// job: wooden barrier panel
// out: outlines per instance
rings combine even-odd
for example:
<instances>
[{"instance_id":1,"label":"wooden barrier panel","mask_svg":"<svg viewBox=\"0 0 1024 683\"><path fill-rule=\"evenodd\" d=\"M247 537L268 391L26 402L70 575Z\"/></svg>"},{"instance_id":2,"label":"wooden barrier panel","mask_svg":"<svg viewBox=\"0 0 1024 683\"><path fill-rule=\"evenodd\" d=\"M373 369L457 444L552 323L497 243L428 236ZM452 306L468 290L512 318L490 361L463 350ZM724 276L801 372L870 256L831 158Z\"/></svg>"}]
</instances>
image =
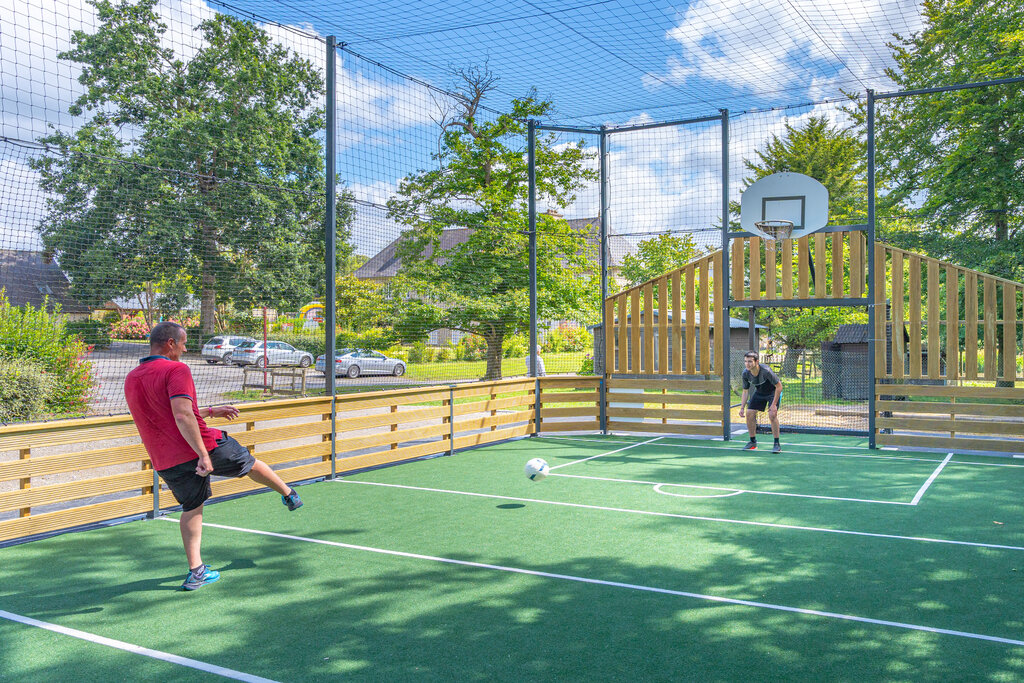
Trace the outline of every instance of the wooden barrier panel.
<instances>
[{"instance_id":1,"label":"wooden barrier panel","mask_svg":"<svg viewBox=\"0 0 1024 683\"><path fill-rule=\"evenodd\" d=\"M722 384L720 380L712 380L681 377L677 379L608 379L607 409L608 429L620 432L649 432L688 435L718 436L722 435Z\"/></svg>"}]
</instances>

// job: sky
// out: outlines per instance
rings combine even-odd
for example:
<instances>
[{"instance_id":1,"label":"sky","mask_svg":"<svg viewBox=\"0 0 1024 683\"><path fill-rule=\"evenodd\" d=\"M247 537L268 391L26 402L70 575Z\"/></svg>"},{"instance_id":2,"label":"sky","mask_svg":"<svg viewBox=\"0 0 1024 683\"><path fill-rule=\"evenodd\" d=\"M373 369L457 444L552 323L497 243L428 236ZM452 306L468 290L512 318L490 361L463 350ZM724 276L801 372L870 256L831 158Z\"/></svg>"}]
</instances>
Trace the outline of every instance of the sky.
<instances>
[{"instance_id":1,"label":"sky","mask_svg":"<svg viewBox=\"0 0 1024 683\"><path fill-rule=\"evenodd\" d=\"M454 85L453 69L486 65L499 79L486 104L491 113L506 110L511 99L535 90L556 103L550 123L592 129L610 126L611 230L637 240L657 232L692 232L699 243L713 244L721 218L722 138L718 122L632 131L620 130L631 125L719 115L721 108L730 110L729 193L736 200L743 186L743 163L772 136L813 116L827 116L838 125L848 125L839 103L846 93L893 89L883 70L890 65L892 33L907 35L922 28L918 6L901 0L827 1L815 0L713 1L553 0L354 0L327 6L307 0L164 0L158 8L168 27L164 42L185 60L198 48L194 24L220 10L256 20L280 43L324 69L327 57L323 38L333 34L344 47L335 53L338 77L338 172L359 203L353 234L357 252L370 256L396 237L401 228L387 219L383 205L404 176L431 166L438 140L438 120ZM81 92L77 66L56 56L70 47L74 30L95 30L95 10L82 0L1 0L0 51L0 248L39 248L36 226L46 210L36 174L28 166L33 142L52 127L69 131L79 124L66 110ZM571 218L597 216L599 200L596 186L585 189L564 213ZM597 135L558 135L557 145L583 139L596 150Z\"/></svg>"}]
</instances>

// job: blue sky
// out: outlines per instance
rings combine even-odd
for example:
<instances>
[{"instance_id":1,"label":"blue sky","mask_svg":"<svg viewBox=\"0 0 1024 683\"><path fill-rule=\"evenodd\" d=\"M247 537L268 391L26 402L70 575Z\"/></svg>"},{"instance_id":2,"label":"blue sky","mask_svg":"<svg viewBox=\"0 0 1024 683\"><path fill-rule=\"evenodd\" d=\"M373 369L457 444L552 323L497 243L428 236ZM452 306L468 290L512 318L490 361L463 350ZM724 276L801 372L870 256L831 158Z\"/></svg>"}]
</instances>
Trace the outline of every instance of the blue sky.
<instances>
[{"instance_id":1,"label":"blue sky","mask_svg":"<svg viewBox=\"0 0 1024 683\"><path fill-rule=\"evenodd\" d=\"M428 165L437 143L437 119L453 81L450 68L486 64L500 79L488 106L498 111L533 87L556 102L556 123L583 127L616 126L715 114L722 107L732 111L730 193L737 199L743 176L741 163L773 134L812 115L826 115L841 125L846 121L834 101L847 92L892 89L884 75L892 32L908 34L921 27L915 3L885 0L822 3L812 0L689 2L634 2L630 0L533 0L458 2L443 0L358 0L326 6L306 0L233 0L227 4L189 0L165 0L160 9L170 27L166 39L183 57L196 47L192 26L215 11L228 11L262 20L275 39L324 67L323 35L334 34L346 49L338 53L339 173L362 202L382 205L404 175ZM721 213L720 131L716 125L703 125L612 136L612 230L633 236L648 232L693 230L700 240L715 238L708 230ZM76 124L65 112L79 90L76 67L56 59L75 29L92 30L96 16L82 0L0 0L0 10L9 18L0 30L0 135L15 141L33 141L51 125L67 128ZM22 146L6 142L0 148L0 247L37 245L33 226L41 215L42 201ZM397 235L398 228L386 220L381 209L363 205L356 220L355 239L360 253L372 254ZM571 218L597 215L597 187L585 191L567 213Z\"/></svg>"}]
</instances>

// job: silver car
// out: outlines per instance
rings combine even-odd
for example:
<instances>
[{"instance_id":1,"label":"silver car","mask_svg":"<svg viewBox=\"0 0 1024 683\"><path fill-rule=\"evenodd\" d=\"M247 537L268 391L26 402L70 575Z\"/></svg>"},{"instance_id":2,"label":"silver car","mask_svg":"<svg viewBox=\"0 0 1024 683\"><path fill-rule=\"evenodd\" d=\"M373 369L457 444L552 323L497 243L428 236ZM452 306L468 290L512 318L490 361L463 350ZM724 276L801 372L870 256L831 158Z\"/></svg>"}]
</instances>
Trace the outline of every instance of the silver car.
<instances>
[{"instance_id":1,"label":"silver car","mask_svg":"<svg viewBox=\"0 0 1024 683\"><path fill-rule=\"evenodd\" d=\"M231 361L239 366L251 364L261 367L265 365L295 365L306 368L312 365L314 359L311 353L297 349L291 345L282 341L268 340L265 349L263 340L251 340L241 344L232 352Z\"/></svg>"},{"instance_id":2,"label":"silver car","mask_svg":"<svg viewBox=\"0 0 1024 683\"><path fill-rule=\"evenodd\" d=\"M344 374L351 378L355 378L361 375L392 375L397 377L404 375L406 368L405 362L399 359L390 358L379 352L362 350L349 353L335 359L335 375Z\"/></svg>"},{"instance_id":3,"label":"silver car","mask_svg":"<svg viewBox=\"0 0 1024 683\"><path fill-rule=\"evenodd\" d=\"M254 341L251 337L224 335L211 338L202 347L201 354L202 358L209 364L213 364L221 362L226 365L231 363L231 355L234 349L239 345L245 342Z\"/></svg>"},{"instance_id":4,"label":"silver car","mask_svg":"<svg viewBox=\"0 0 1024 683\"><path fill-rule=\"evenodd\" d=\"M335 350L335 373L337 377L345 373L339 366L341 362L341 358L350 354L364 351L369 352L369 350L356 348L341 348ZM326 376L327 372L325 365L326 354L317 357L315 363L315 369L321 372ZM347 362L344 366L347 367Z\"/></svg>"}]
</instances>

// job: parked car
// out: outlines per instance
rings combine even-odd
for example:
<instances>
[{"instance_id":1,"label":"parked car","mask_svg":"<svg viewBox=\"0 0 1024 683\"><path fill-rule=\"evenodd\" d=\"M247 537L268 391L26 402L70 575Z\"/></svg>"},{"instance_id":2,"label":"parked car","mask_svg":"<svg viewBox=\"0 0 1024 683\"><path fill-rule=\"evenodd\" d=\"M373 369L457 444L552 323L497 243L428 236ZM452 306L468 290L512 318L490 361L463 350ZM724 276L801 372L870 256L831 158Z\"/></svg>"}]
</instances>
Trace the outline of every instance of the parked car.
<instances>
[{"instance_id":1,"label":"parked car","mask_svg":"<svg viewBox=\"0 0 1024 683\"><path fill-rule=\"evenodd\" d=\"M239 336L223 335L214 337L207 341L202 347L201 354L202 358L210 364L221 362L226 365L230 363L233 350L239 345L245 342L254 341L251 337Z\"/></svg>"},{"instance_id":2,"label":"parked car","mask_svg":"<svg viewBox=\"0 0 1024 683\"><path fill-rule=\"evenodd\" d=\"M343 371L339 370L337 366L341 357L357 352L368 351L368 349L350 348L346 348L335 349L336 375L342 375ZM325 361L326 355L321 355L316 358L315 365L315 369L321 372L326 376L327 372L325 366Z\"/></svg>"},{"instance_id":3,"label":"parked car","mask_svg":"<svg viewBox=\"0 0 1024 683\"><path fill-rule=\"evenodd\" d=\"M401 376L405 373L406 367L405 362L399 359L389 358L382 353L363 349L359 349L340 354L336 351L335 358L335 376L346 375L351 378L355 378L361 375L386 375ZM322 357L317 362L318 369L323 368Z\"/></svg>"},{"instance_id":4,"label":"parked car","mask_svg":"<svg viewBox=\"0 0 1024 683\"><path fill-rule=\"evenodd\" d=\"M231 361L239 366L250 364L260 367L264 367L265 360L269 365L297 365L304 368L312 365L314 359L311 353L297 349L291 345L281 341L267 340L265 350L263 340L250 340L241 344L232 352Z\"/></svg>"}]
</instances>

